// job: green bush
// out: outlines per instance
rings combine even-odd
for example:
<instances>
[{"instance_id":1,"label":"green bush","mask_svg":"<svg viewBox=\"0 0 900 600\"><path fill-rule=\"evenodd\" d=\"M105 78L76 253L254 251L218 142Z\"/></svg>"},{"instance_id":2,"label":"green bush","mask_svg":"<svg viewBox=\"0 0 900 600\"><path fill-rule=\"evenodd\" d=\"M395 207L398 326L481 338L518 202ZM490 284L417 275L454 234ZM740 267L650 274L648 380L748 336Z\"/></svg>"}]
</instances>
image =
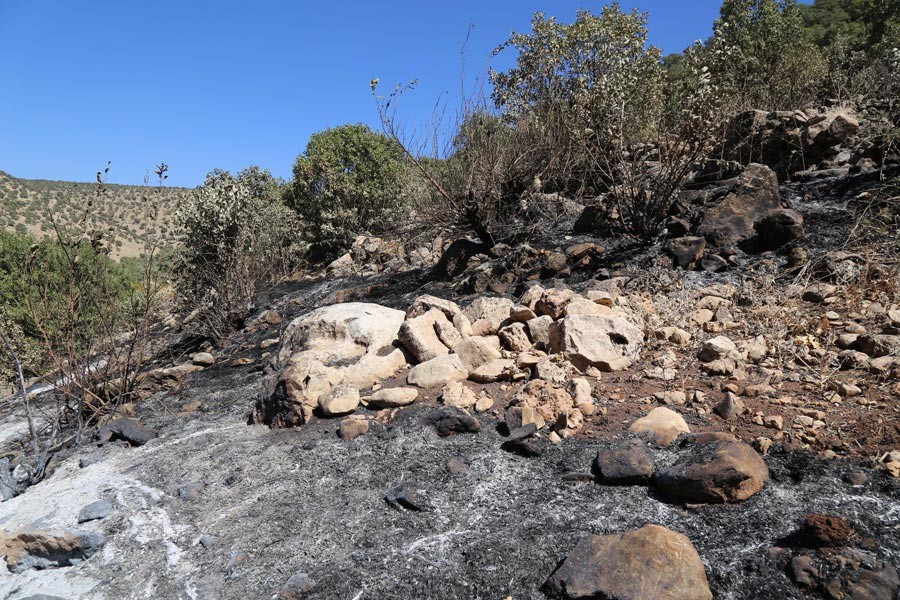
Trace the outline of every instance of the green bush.
<instances>
[{"instance_id":1,"label":"green bush","mask_svg":"<svg viewBox=\"0 0 900 600\"><path fill-rule=\"evenodd\" d=\"M205 333L217 339L223 337L239 324L254 296L262 289L290 273L303 255L300 221L294 212L283 204L281 197L281 182L257 167L249 167L235 176L226 171L218 170L211 172L202 185L182 199L176 214L176 221L181 230L182 241L178 263L180 278L180 291L187 306L198 309L197 317Z\"/></svg>"},{"instance_id":2,"label":"green bush","mask_svg":"<svg viewBox=\"0 0 900 600\"><path fill-rule=\"evenodd\" d=\"M385 135L374 132L364 125L345 125L313 134L303 154L299 155L293 168L293 180L286 196L287 204L296 210L304 224L304 233L316 258L328 257L348 247L357 235L366 232L377 234L392 228L402 216L406 208L403 191L404 163L402 149Z\"/></svg>"}]
</instances>

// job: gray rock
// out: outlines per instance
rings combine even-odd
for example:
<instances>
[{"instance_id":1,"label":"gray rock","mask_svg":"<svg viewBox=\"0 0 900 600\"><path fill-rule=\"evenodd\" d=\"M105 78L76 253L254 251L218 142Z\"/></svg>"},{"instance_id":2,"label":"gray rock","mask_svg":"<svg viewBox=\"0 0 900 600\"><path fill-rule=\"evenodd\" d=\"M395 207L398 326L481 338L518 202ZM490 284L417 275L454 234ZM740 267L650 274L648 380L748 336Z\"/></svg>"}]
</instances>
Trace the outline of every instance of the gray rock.
<instances>
[{"instance_id":1,"label":"gray rock","mask_svg":"<svg viewBox=\"0 0 900 600\"><path fill-rule=\"evenodd\" d=\"M111 421L99 431L98 436L102 442L122 440L127 442L133 446L140 446L157 437L157 433L152 429L142 426L138 421L128 418L118 418Z\"/></svg>"},{"instance_id":2,"label":"gray rock","mask_svg":"<svg viewBox=\"0 0 900 600\"><path fill-rule=\"evenodd\" d=\"M643 441L639 439L630 439L598 453L594 465L600 482L610 485L640 485L647 484L652 477L655 469L655 462L653 456Z\"/></svg>"},{"instance_id":3,"label":"gray rock","mask_svg":"<svg viewBox=\"0 0 900 600\"><path fill-rule=\"evenodd\" d=\"M315 590L316 584L309 575L302 571L298 571L291 576L283 586L280 591L278 596L279 600L298 600L307 596Z\"/></svg>"},{"instance_id":4,"label":"gray rock","mask_svg":"<svg viewBox=\"0 0 900 600\"><path fill-rule=\"evenodd\" d=\"M111 502L107 500L99 500L89 504L82 508L77 517L78 523L83 523L104 518L108 516L112 513L114 508Z\"/></svg>"}]
</instances>

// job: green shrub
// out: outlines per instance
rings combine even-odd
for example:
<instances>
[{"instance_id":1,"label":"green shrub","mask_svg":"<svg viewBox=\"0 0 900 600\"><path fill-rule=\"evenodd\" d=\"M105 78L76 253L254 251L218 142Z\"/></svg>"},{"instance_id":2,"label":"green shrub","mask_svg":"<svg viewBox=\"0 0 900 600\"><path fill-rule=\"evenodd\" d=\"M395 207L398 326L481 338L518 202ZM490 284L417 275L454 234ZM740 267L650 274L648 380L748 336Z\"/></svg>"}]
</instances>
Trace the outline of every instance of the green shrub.
<instances>
[{"instance_id":1,"label":"green shrub","mask_svg":"<svg viewBox=\"0 0 900 600\"><path fill-rule=\"evenodd\" d=\"M236 175L218 169L208 175L204 184L183 198L177 210L176 221L181 230L182 241L178 263L181 293L186 305L198 309L197 318L204 333L219 340L240 324L249 304L260 290L290 273L302 257L301 226L296 214L281 201L281 183L268 172L251 166Z\"/></svg>"},{"instance_id":2,"label":"green shrub","mask_svg":"<svg viewBox=\"0 0 900 600\"><path fill-rule=\"evenodd\" d=\"M316 257L328 257L348 247L356 236L365 232L378 234L392 228L403 215L406 207L403 191L404 162L402 149L385 135L371 131L366 125L344 125L313 134L303 154L299 155L293 168L293 180L286 196L287 204L296 210L304 224L304 233Z\"/></svg>"}]
</instances>

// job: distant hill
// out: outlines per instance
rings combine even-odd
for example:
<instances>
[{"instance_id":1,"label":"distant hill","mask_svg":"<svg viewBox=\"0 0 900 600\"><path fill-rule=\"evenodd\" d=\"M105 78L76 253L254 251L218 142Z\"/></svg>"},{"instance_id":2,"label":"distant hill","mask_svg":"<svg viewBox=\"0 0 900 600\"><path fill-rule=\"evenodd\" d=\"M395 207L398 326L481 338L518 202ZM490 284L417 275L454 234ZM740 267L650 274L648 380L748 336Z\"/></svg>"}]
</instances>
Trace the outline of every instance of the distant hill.
<instances>
[{"instance_id":1,"label":"distant hill","mask_svg":"<svg viewBox=\"0 0 900 600\"><path fill-rule=\"evenodd\" d=\"M52 230L49 215L54 214L62 215L63 221L74 222L79 220L92 199L87 224L98 229L113 228L116 233L112 256L116 259L139 256L146 241L158 239L163 247L170 245L174 239L174 214L179 198L189 190L185 188L165 187L158 193L155 187L129 185L105 184L103 194L97 195L97 183L23 179L22 180L0 170L0 227L6 230L30 234L38 238L46 237ZM151 203L159 201L157 219L151 219Z\"/></svg>"}]
</instances>

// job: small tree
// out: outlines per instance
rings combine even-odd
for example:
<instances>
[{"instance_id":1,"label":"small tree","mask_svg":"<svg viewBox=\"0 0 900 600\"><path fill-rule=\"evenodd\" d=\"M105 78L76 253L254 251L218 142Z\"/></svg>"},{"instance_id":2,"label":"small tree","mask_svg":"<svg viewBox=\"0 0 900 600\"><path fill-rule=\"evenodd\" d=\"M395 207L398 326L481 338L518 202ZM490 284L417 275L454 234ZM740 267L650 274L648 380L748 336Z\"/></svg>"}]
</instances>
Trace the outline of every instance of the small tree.
<instances>
[{"instance_id":1,"label":"small tree","mask_svg":"<svg viewBox=\"0 0 900 600\"><path fill-rule=\"evenodd\" d=\"M216 170L210 173L202 185L182 199L175 218L182 232L182 243L180 259L180 291L186 305L197 310L196 316L202 332L216 339L221 339L241 323L251 301L261 289L274 283L291 272L302 256L301 228L297 215L281 202L281 183L268 172L251 166L235 176L226 171Z\"/></svg>"},{"instance_id":2,"label":"small tree","mask_svg":"<svg viewBox=\"0 0 900 600\"><path fill-rule=\"evenodd\" d=\"M320 257L327 257L349 246L355 236L363 232L380 233L392 228L403 214L406 207L403 192L403 150L385 135L373 131L365 125L343 125L313 135L303 153L297 157L293 170L293 180L286 196L287 203L300 215L305 228L304 232L314 254Z\"/></svg>"}]
</instances>

